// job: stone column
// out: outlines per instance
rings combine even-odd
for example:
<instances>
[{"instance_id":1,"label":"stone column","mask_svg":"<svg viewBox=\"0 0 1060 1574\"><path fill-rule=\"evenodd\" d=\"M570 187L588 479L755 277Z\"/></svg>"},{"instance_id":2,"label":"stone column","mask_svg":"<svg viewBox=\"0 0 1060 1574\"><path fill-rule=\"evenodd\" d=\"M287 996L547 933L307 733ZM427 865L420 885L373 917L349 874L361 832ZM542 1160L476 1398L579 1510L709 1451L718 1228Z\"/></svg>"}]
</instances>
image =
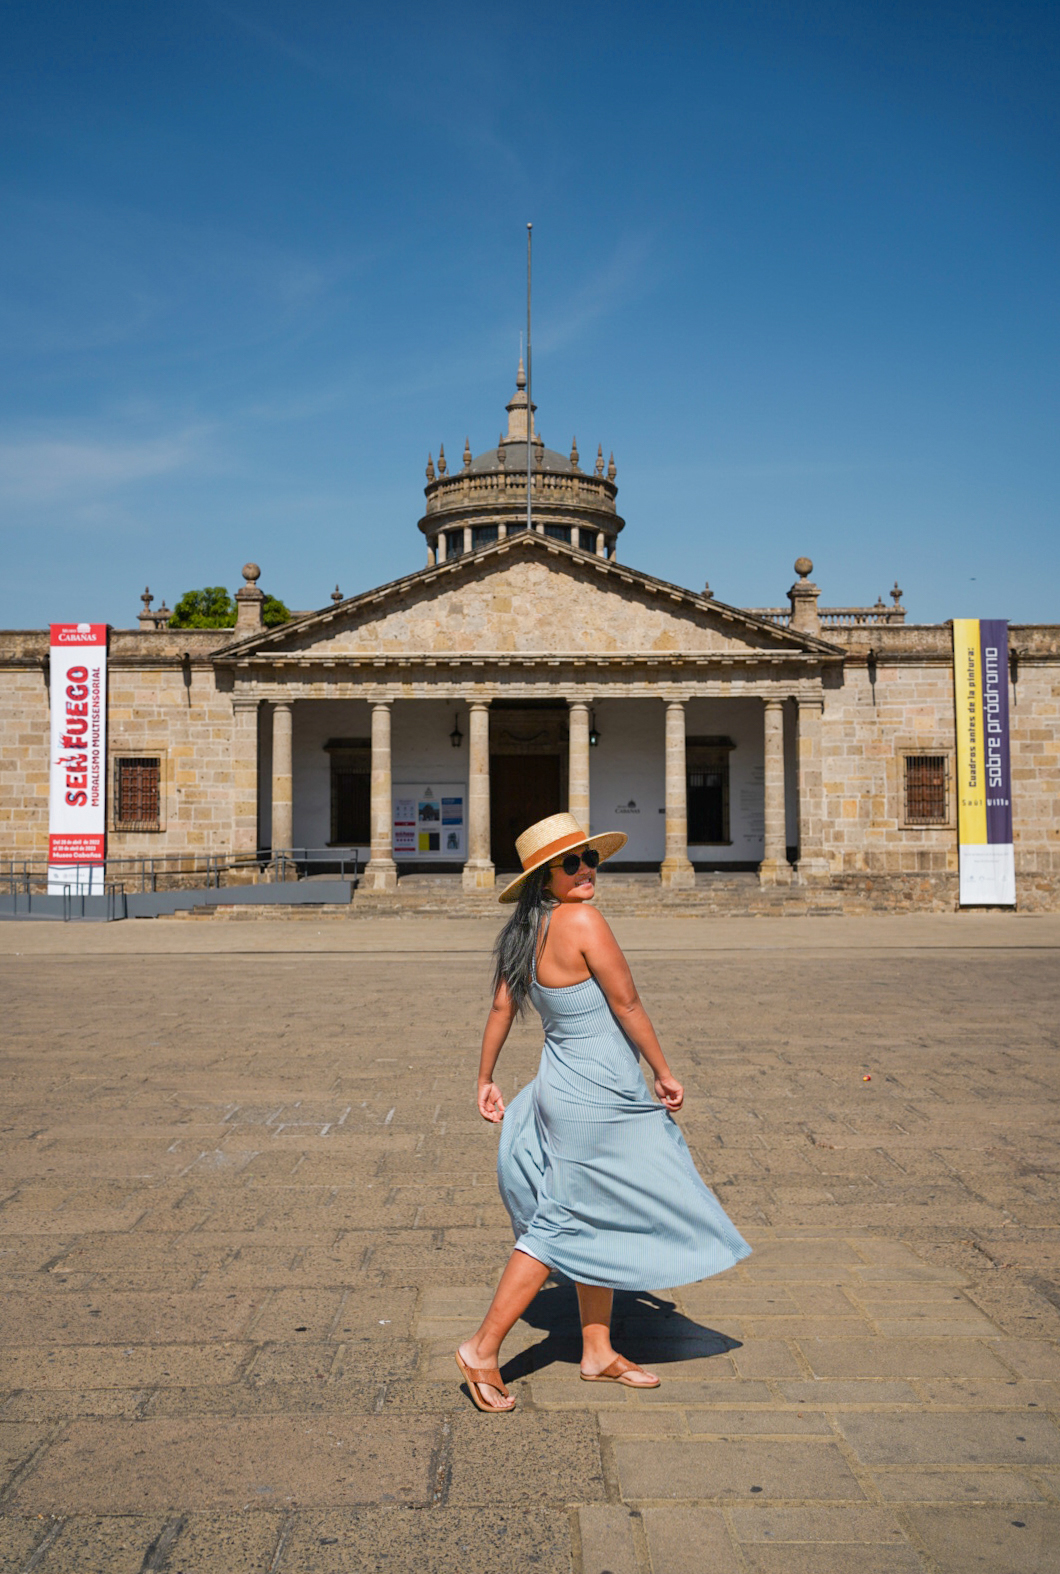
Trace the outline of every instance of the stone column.
<instances>
[{"instance_id":1,"label":"stone column","mask_svg":"<svg viewBox=\"0 0 1060 1574\"><path fill-rule=\"evenodd\" d=\"M293 764L293 704L289 701L280 701L273 704L271 844L274 863L278 853L291 851L293 843L293 791L292 786Z\"/></svg>"},{"instance_id":2,"label":"stone column","mask_svg":"<svg viewBox=\"0 0 1060 1574\"><path fill-rule=\"evenodd\" d=\"M676 889L692 889L695 884L695 873L688 857L686 750L685 745L685 715L684 702L666 702L665 734L665 856L660 869L661 885Z\"/></svg>"},{"instance_id":3,"label":"stone column","mask_svg":"<svg viewBox=\"0 0 1060 1574\"><path fill-rule=\"evenodd\" d=\"M798 821L798 851L797 876L800 882L806 883L828 879L830 870L824 847L824 807L822 751L823 701L816 699L799 700L796 746Z\"/></svg>"},{"instance_id":4,"label":"stone column","mask_svg":"<svg viewBox=\"0 0 1060 1574\"><path fill-rule=\"evenodd\" d=\"M590 782L589 707L586 703L570 701L569 706L568 793L568 810L586 834L590 834Z\"/></svg>"},{"instance_id":5,"label":"stone column","mask_svg":"<svg viewBox=\"0 0 1060 1574\"><path fill-rule=\"evenodd\" d=\"M468 525L464 527L463 550L465 554L469 554L473 549L473 542L472 527Z\"/></svg>"},{"instance_id":6,"label":"stone column","mask_svg":"<svg viewBox=\"0 0 1060 1574\"><path fill-rule=\"evenodd\" d=\"M236 859L254 860L258 850L258 699L236 696L233 700L233 725L231 745L231 848Z\"/></svg>"},{"instance_id":7,"label":"stone column","mask_svg":"<svg viewBox=\"0 0 1060 1574\"><path fill-rule=\"evenodd\" d=\"M448 545L445 533L446 532L442 531L438 533L436 548L436 563L440 565L444 563L447 559Z\"/></svg>"},{"instance_id":8,"label":"stone column","mask_svg":"<svg viewBox=\"0 0 1060 1574\"><path fill-rule=\"evenodd\" d=\"M605 531L599 531L597 539L596 555L605 559L608 557L608 541Z\"/></svg>"},{"instance_id":9,"label":"stone column","mask_svg":"<svg viewBox=\"0 0 1060 1574\"><path fill-rule=\"evenodd\" d=\"M364 870L362 890L371 893L394 892L397 887L397 872L393 856L392 835L391 710L391 701L372 702L371 731L371 779L370 822L371 836L370 859Z\"/></svg>"},{"instance_id":10,"label":"stone column","mask_svg":"<svg viewBox=\"0 0 1060 1574\"><path fill-rule=\"evenodd\" d=\"M764 701L764 855L759 869L760 883L765 884L791 883L791 868L787 861L786 848L784 748L783 720L784 701L773 698Z\"/></svg>"},{"instance_id":11,"label":"stone column","mask_svg":"<svg viewBox=\"0 0 1060 1574\"><path fill-rule=\"evenodd\" d=\"M468 854L462 875L463 889L489 889L495 885L495 872L490 851L489 701L474 698L469 704Z\"/></svg>"}]
</instances>

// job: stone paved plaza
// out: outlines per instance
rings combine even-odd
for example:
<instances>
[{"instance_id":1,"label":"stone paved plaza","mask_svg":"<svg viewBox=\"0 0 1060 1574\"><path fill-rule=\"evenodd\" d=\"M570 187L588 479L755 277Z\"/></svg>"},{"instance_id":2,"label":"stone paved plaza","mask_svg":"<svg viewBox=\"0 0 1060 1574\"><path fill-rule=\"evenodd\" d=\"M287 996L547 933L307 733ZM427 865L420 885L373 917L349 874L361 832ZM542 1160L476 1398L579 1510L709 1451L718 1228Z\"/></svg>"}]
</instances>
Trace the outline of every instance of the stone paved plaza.
<instances>
[{"instance_id":1,"label":"stone paved plaza","mask_svg":"<svg viewBox=\"0 0 1060 1574\"><path fill-rule=\"evenodd\" d=\"M477 1321L511 1244L494 1177L496 1138L472 1102L493 921L8 923L0 928L3 1067L0 1220L3 1291L1 1567L70 1574L529 1570L550 1574L913 1574L1037 1574L1060 1569L1060 1238L1055 1106L1060 1072L1060 917L963 916L823 919L626 918L615 924L688 1101L681 1119L702 1171L756 1250L736 1271L701 1285L617 1299L617 1345L665 1377L656 1393L579 1383L573 1293L550 1284L505 1347L517 1413L483 1417L463 1393L450 1352ZM532 1076L541 1039L536 1021L518 1028L499 1068L506 1096Z\"/></svg>"}]
</instances>

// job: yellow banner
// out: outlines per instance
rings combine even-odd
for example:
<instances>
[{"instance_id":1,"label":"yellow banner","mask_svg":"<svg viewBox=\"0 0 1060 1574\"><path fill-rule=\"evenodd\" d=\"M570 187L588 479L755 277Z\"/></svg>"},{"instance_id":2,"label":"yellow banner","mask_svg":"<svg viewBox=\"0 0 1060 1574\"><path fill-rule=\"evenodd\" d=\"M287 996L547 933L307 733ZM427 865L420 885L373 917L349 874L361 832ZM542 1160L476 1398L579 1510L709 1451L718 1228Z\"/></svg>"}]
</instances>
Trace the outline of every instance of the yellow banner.
<instances>
[{"instance_id":1,"label":"yellow banner","mask_svg":"<svg viewBox=\"0 0 1060 1574\"><path fill-rule=\"evenodd\" d=\"M954 671L956 714L958 794L958 840L960 845L985 845L987 841L986 780L983 727L984 719L982 694L980 628L979 619L955 619L953 623Z\"/></svg>"}]
</instances>

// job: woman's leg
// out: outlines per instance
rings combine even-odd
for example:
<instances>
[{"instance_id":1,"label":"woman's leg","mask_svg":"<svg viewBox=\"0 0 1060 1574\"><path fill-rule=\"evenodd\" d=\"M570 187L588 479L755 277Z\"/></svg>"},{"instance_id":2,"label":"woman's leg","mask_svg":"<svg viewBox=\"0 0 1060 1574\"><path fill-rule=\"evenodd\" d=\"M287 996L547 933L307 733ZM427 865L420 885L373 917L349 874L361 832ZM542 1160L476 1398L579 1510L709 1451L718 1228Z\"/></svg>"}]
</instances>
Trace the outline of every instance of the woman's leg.
<instances>
[{"instance_id":1,"label":"woman's leg","mask_svg":"<svg viewBox=\"0 0 1060 1574\"><path fill-rule=\"evenodd\" d=\"M613 1298L612 1289L578 1284L577 1289L582 1329L583 1347L580 1370L588 1376L595 1376L606 1369L616 1358L617 1353L611 1343L610 1328ZM655 1386L658 1380L655 1374L646 1372L639 1378L636 1370L628 1375L630 1383L639 1386Z\"/></svg>"},{"instance_id":2,"label":"woman's leg","mask_svg":"<svg viewBox=\"0 0 1060 1574\"><path fill-rule=\"evenodd\" d=\"M478 1331L459 1347L461 1357L469 1368L493 1368L499 1365L500 1347L505 1337L542 1288L551 1270L543 1263L523 1252L515 1250L508 1261L490 1306ZM514 1403L488 1384L478 1383L478 1389L484 1400L495 1409L510 1409Z\"/></svg>"}]
</instances>

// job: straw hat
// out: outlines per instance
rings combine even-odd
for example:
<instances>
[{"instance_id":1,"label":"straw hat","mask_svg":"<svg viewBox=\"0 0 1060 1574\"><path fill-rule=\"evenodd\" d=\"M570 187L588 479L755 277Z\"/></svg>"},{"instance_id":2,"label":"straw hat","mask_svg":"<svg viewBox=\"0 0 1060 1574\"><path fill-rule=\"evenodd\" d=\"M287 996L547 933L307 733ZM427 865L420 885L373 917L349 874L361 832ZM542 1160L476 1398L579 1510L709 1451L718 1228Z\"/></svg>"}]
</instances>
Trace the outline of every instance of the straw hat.
<instances>
[{"instance_id":1,"label":"straw hat","mask_svg":"<svg viewBox=\"0 0 1060 1574\"><path fill-rule=\"evenodd\" d=\"M500 893L498 900L508 904L517 900L524 882L532 872L563 854L586 848L596 848L602 861L621 849L628 840L626 833L614 831L588 836L570 813L560 813L533 824L516 839L516 849L523 866L523 872Z\"/></svg>"}]
</instances>

